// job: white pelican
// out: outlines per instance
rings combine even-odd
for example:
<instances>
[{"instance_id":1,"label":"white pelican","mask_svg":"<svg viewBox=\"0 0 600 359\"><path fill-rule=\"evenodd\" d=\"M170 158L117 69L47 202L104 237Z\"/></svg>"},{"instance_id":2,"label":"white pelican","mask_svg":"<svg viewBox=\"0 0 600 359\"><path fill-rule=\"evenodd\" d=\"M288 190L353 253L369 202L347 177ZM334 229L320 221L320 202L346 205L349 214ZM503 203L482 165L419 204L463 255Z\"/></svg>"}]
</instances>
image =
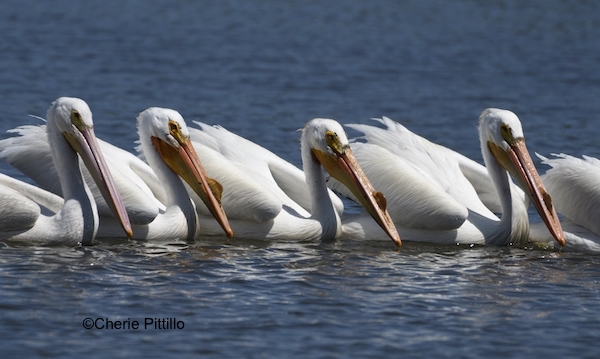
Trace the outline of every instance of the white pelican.
<instances>
[{"instance_id":1,"label":"white pelican","mask_svg":"<svg viewBox=\"0 0 600 359\"><path fill-rule=\"evenodd\" d=\"M29 243L74 245L78 243L85 245L91 244L98 230L99 220L95 202L83 179L77 154L78 153L109 204L118 217L118 226L122 237L124 233L130 238L132 230L123 204L97 144L93 129L92 114L87 104L82 99L62 97L53 102L47 113L47 136L41 137L41 143L48 142L52 162L58 170L58 181L64 195L63 199L36 187L4 175L0 176L0 197L2 201L0 220L0 238ZM53 215L44 215L49 210Z\"/></svg>"},{"instance_id":2,"label":"white pelican","mask_svg":"<svg viewBox=\"0 0 600 359\"><path fill-rule=\"evenodd\" d=\"M202 130L190 128L190 135L197 152L208 172L223 185L223 204L236 237L249 239L300 240L332 240L343 236L348 222L342 221L343 203L326 186L323 169L339 180L358 197L359 201L372 217L364 220L375 222L384 230L380 232L383 237L389 236L399 246L401 241L385 208L385 198L381 193L375 191L354 159L346 134L340 124L330 119L313 119L302 128L301 149L304 172L267 150L218 126L213 127L196 122ZM203 223L202 235L218 235L218 229L212 223ZM197 202L199 210L203 210L201 204Z\"/></svg>"},{"instance_id":3,"label":"white pelican","mask_svg":"<svg viewBox=\"0 0 600 359\"><path fill-rule=\"evenodd\" d=\"M115 185L119 190L131 222L135 224L147 224L153 221L160 211L165 209L166 194L160 182L148 164L134 155L98 138L97 142L113 178ZM60 197L64 196L59 182L57 170L52 160L50 147L46 139L46 125L24 125L8 131L20 135L0 140L0 158L33 180L38 186ZM82 165L82 172L87 183L94 196L100 217L114 217L113 213L86 168Z\"/></svg>"},{"instance_id":4,"label":"white pelican","mask_svg":"<svg viewBox=\"0 0 600 359\"><path fill-rule=\"evenodd\" d=\"M550 198L545 191L526 148L521 124L516 115L509 111L496 109L486 109L479 118L479 133L482 153L489 177L481 165L453 151L428 141L387 118L380 119L387 129L366 125L347 125L365 134L366 142L352 144L357 159L375 187L387 195L388 209L403 239L424 242L505 245L511 243L522 243L528 239L529 225L526 202L522 192L511 181L507 171L518 180L559 243L564 245L564 237ZM369 223L355 223L350 229L360 233L366 232L375 233ZM496 189L499 207L486 186ZM490 208L503 213L500 219Z\"/></svg>"},{"instance_id":5,"label":"white pelican","mask_svg":"<svg viewBox=\"0 0 600 359\"><path fill-rule=\"evenodd\" d=\"M218 198L221 190L219 183L207 177L190 143L186 124L181 115L175 110L153 107L141 112L137 119L141 145L138 149L146 159L147 163L128 152L100 140L100 145L115 179L116 185L123 195L127 211L133 219L134 239L157 240L184 239L191 242L198 234L200 229L195 208L188 195L181 179L185 180L194 191L210 209L208 216L215 217L227 236L231 237L232 233ZM44 166L43 160L47 155L47 148L40 146L30 146L39 138L42 126L26 126L12 130L22 136L10 138L10 143L0 143L0 148L11 149L5 154L0 151L0 156L16 168L28 175L42 186L53 190L57 174L56 167ZM98 238L117 238L122 237L114 218L107 213L106 203L98 201L99 210L102 214ZM96 196L98 189L86 178ZM34 166L24 159L38 159Z\"/></svg>"},{"instance_id":6,"label":"white pelican","mask_svg":"<svg viewBox=\"0 0 600 359\"><path fill-rule=\"evenodd\" d=\"M564 154L554 154L555 158L547 158L538 154L544 164L551 166L541 178L550 195L557 210L563 217L562 224L567 242L565 250L592 252L600 252L600 160L585 155L582 159ZM532 224L530 237L532 241L546 245L553 245L553 241L548 232L542 225Z\"/></svg>"}]
</instances>

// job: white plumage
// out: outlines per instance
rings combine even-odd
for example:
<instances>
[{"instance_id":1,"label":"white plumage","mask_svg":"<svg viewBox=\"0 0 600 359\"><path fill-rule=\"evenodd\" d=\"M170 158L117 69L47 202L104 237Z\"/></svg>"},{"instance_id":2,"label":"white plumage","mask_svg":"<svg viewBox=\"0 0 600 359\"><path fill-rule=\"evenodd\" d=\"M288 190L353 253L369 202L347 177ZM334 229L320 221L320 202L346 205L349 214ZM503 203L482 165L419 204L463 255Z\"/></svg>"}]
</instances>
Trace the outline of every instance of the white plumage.
<instances>
[{"instance_id":1,"label":"white plumage","mask_svg":"<svg viewBox=\"0 0 600 359\"><path fill-rule=\"evenodd\" d=\"M107 165L113 177L116 187L120 189L121 196L132 224L148 224L156 217L160 210L164 210L165 192L155 174L147 164L134 155L100 139L96 139L100 149L107 161ZM52 160L49 143L45 140L47 127L43 125L36 126L26 125L7 131L18 135L0 141L0 158L11 165L30 178L40 187L60 197L63 195L56 167ZM93 195L100 216L115 217L86 167L81 166L85 180ZM84 164L80 159L80 165Z\"/></svg>"},{"instance_id":2,"label":"white plumage","mask_svg":"<svg viewBox=\"0 0 600 359\"><path fill-rule=\"evenodd\" d=\"M30 145L35 148L46 145L45 167L40 168L41 172L54 165L57 169L57 178L53 186L60 187L63 198L36 187L4 175L0 176L0 195L2 199L2 209L0 213L0 237L25 243L74 245L78 243L91 244L98 230L98 215L94 199L83 179L78 158L78 153L108 205L118 217L117 225L121 236L131 236L131 227L122 202L95 138L91 111L85 102L79 99L62 97L56 100L48 110L47 117L48 124L45 132L40 134ZM11 140L3 140L0 147L4 155L13 149L9 146ZM27 163L32 158L26 157L23 162Z\"/></svg>"},{"instance_id":3,"label":"white plumage","mask_svg":"<svg viewBox=\"0 0 600 359\"><path fill-rule=\"evenodd\" d=\"M554 154L554 158L547 158L538 154L543 163L551 166L542 177L543 182L551 196L555 207L563 217L562 224L568 244L563 249L568 250L590 252L600 252L600 160L587 156L580 159L566 154ZM531 236L533 241L549 245L553 245L551 238L541 225L532 225Z\"/></svg>"},{"instance_id":4,"label":"white plumage","mask_svg":"<svg viewBox=\"0 0 600 359\"><path fill-rule=\"evenodd\" d=\"M383 128L367 125L348 125L363 133L367 143L356 142L352 145L358 161L376 188L386 194L388 201L388 210L394 221L402 238L406 240L440 243L456 243L505 245L511 243L525 243L528 239L529 225L526 202L522 191L511 182L507 170L525 186L527 193L542 216L553 230L559 242L563 241L559 225L550 203L544 199L546 194L525 147L523 132L519 119L510 110L488 109L480 115L479 132L482 152L486 168L460 154L431 142L411 132L401 125L387 118L379 120L387 127ZM354 227L356 231L374 232L366 225ZM497 212L503 215L498 219Z\"/></svg>"},{"instance_id":5,"label":"white plumage","mask_svg":"<svg viewBox=\"0 0 600 359\"><path fill-rule=\"evenodd\" d=\"M135 239L156 240L167 240L178 239L193 240L198 234L200 229L195 208L188 195L182 182L182 177L191 183L195 190L201 192L219 218L220 223L227 229L226 218L211 188L207 185L203 186L197 183L207 180L200 164L190 145L185 121L177 111L160 108L149 108L138 115L138 128L141 144L139 149L148 163L128 152L103 141L99 142L115 180L116 186L123 195L127 211L132 219ZM20 135L5 143L0 142L0 149L4 148L0 156L16 168L28 175L41 186L59 195L63 193L56 185L58 172L55 166L44 166L44 160L48 155L49 147L31 145L38 142L45 126L26 126L12 130ZM123 236L105 201L98 201L98 208L102 216L97 237L110 238L119 238ZM98 187L92 184L89 175L84 171L86 181L90 186L95 197L100 197ZM30 159L34 159L32 166Z\"/></svg>"},{"instance_id":6,"label":"white plumage","mask_svg":"<svg viewBox=\"0 0 600 359\"><path fill-rule=\"evenodd\" d=\"M385 229L378 232L384 238L391 237L398 245L400 241L386 211L383 195L374 190L355 162L344 130L336 121L328 119L313 119L302 128L301 147L304 172L260 146L230 132L219 126L214 127L199 123L201 130L190 128L190 135L196 149L208 172L223 185L223 204L236 237L253 239L308 240L316 239L329 240L345 237L348 222L345 218L342 222L343 202L326 187L324 169L332 175L343 179L350 190L360 196L364 207L372 214L359 215ZM203 225L203 234L212 234L208 224Z\"/></svg>"}]
</instances>

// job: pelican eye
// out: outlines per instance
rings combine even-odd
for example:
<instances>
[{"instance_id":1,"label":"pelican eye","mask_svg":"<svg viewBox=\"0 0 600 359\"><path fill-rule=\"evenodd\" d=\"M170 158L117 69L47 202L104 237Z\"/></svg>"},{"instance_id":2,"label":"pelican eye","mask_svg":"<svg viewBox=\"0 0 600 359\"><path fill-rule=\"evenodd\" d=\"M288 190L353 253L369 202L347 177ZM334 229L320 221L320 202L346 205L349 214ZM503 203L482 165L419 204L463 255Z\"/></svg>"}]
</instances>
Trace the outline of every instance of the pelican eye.
<instances>
[{"instance_id":1,"label":"pelican eye","mask_svg":"<svg viewBox=\"0 0 600 359\"><path fill-rule=\"evenodd\" d=\"M80 113L75 109L74 108L71 112L70 118L73 125L74 125L79 128L83 126L83 119Z\"/></svg>"},{"instance_id":2,"label":"pelican eye","mask_svg":"<svg viewBox=\"0 0 600 359\"><path fill-rule=\"evenodd\" d=\"M345 148L340 141L338 136L335 132L328 130L325 136L327 144L335 153L339 154L343 154L345 149Z\"/></svg>"},{"instance_id":3,"label":"pelican eye","mask_svg":"<svg viewBox=\"0 0 600 359\"><path fill-rule=\"evenodd\" d=\"M168 124L170 133L173 134L177 132L179 132L179 126L175 121L171 120L170 119Z\"/></svg>"},{"instance_id":4,"label":"pelican eye","mask_svg":"<svg viewBox=\"0 0 600 359\"><path fill-rule=\"evenodd\" d=\"M515 144L515 140L511 127L507 124L503 123L500 127L500 132L502 137L505 141L511 145Z\"/></svg>"},{"instance_id":5,"label":"pelican eye","mask_svg":"<svg viewBox=\"0 0 600 359\"><path fill-rule=\"evenodd\" d=\"M172 120L169 120L168 125L170 135L174 137L179 143L184 143L186 142L185 137L183 134L179 125L176 121Z\"/></svg>"}]
</instances>

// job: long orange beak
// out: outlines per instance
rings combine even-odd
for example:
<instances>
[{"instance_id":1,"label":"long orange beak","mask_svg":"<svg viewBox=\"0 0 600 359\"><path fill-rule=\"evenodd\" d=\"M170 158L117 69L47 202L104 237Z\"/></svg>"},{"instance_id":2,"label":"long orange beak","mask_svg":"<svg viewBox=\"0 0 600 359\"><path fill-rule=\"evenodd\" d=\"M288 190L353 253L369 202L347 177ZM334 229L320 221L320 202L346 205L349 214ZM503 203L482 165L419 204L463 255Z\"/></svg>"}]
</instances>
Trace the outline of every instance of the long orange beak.
<instances>
[{"instance_id":1,"label":"long orange beak","mask_svg":"<svg viewBox=\"0 0 600 359\"><path fill-rule=\"evenodd\" d=\"M113 179L98 144L92 127L78 127L80 136L71 134L67 132L63 132L66 138L76 152L78 152L101 192L105 200L118 219L128 238L132 237L133 233L130 221L121 197L116 187ZM92 243L81 243L84 245L88 245Z\"/></svg>"},{"instance_id":2,"label":"long orange beak","mask_svg":"<svg viewBox=\"0 0 600 359\"><path fill-rule=\"evenodd\" d=\"M343 149L342 154L331 155L315 149L312 150L313 153L329 174L345 185L354 195L361 204L370 214L380 226L397 245L401 246L402 242L395 226L389 214L386 209L386 201L385 197L382 193L375 190L356 160L349 146Z\"/></svg>"},{"instance_id":3,"label":"long orange beak","mask_svg":"<svg viewBox=\"0 0 600 359\"><path fill-rule=\"evenodd\" d=\"M488 141L488 146L501 165L518 181L521 187L529 197L552 235L562 247L566 244L565 236L550 196L547 192L536 169L527 149L524 138L518 138L510 146L509 150L505 151L500 147Z\"/></svg>"},{"instance_id":4,"label":"long orange beak","mask_svg":"<svg viewBox=\"0 0 600 359\"><path fill-rule=\"evenodd\" d=\"M233 238L233 231L230 226L228 219L221 205L222 185L214 179L208 177L191 143L187 138L180 140L180 144L179 148L175 148L157 137L152 137L152 142L165 162L172 170L186 181L194 191L203 201L225 232L228 238Z\"/></svg>"}]
</instances>

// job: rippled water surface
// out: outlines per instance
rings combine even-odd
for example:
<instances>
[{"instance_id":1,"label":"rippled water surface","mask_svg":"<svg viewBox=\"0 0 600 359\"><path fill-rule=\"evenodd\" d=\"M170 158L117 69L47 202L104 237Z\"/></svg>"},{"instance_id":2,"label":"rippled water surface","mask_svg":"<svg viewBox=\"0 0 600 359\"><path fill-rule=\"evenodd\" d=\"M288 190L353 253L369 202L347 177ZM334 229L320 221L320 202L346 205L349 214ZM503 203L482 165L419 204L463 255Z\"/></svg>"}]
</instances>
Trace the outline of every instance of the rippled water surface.
<instances>
[{"instance_id":1,"label":"rippled water surface","mask_svg":"<svg viewBox=\"0 0 600 359\"><path fill-rule=\"evenodd\" d=\"M150 105L175 108L187 119L219 124L270 149L299 166L299 128L312 117L332 117L343 123L363 122L385 114L427 138L481 161L476 125L478 114L487 107L511 108L522 120L529 150L545 154L558 152L599 157L600 71L600 5L592 1L401 1L246 1L197 2L193 1L92 1L7 1L0 4L0 71L1 133L18 125L40 123L27 114L42 116L53 100L64 95L84 98L93 110L97 136L133 152L136 133L135 116ZM391 242L286 243L213 240L187 245L178 243L103 242L93 247L77 248L0 245L0 352L7 357L150 357L161 351L172 355L228 358L295 357L550 357L597 358L600 354L600 257L592 255L517 248L442 246L407 243L398 251ZM24 179L17 172L2 163L0 171ZM98 328L84 329L88 317Z\"/></svg>"}]
</instances>

